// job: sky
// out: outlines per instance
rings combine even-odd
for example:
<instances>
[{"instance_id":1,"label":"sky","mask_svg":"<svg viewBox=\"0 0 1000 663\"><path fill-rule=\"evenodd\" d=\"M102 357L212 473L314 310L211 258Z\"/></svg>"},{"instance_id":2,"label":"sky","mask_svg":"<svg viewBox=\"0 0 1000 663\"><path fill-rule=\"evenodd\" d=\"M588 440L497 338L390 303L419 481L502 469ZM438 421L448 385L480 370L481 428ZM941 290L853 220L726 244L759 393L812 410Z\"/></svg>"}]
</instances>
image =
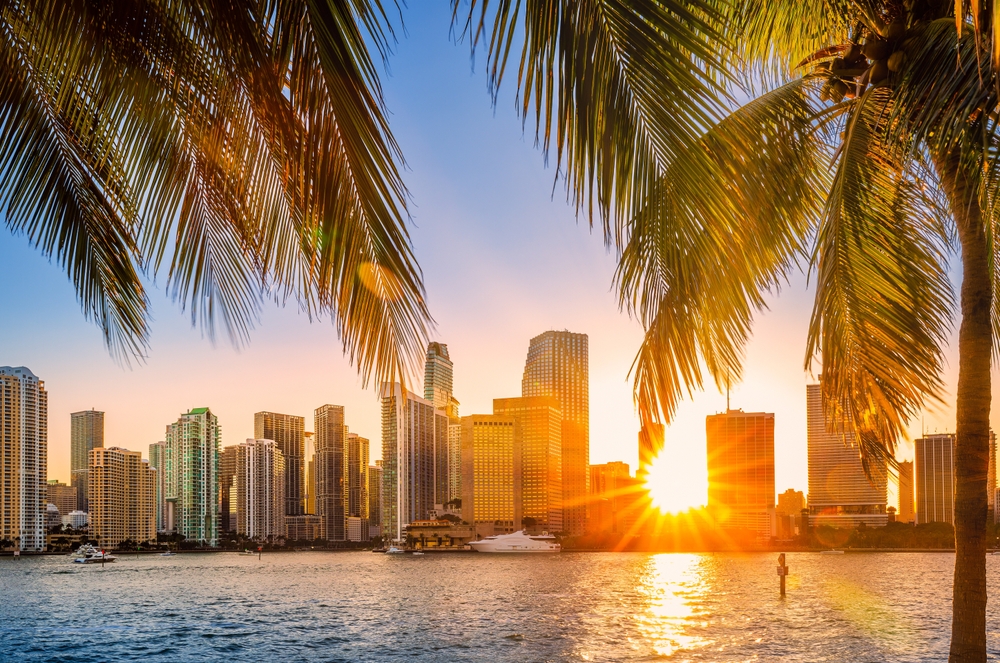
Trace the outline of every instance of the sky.
<instances>
[{"instance_id":1,"label":"sky","mask_svg":"<svg viewBox=\"0 0 1000 663\"><path fill-rule=\"evenodd\" d=\"M492 412L492 398L517 396L529 338L549 329L567 329L590 336L591 463L623 460L636 468L638 423L628 373L642 337L642 326L619 311L612 285L614 258L568 203L561 182L553 189L554 173L516 115L511 76L493 108L482 66L475 67L466 44L451 39L448 2L404 11L405 28L382 76L391 125L406 159L404 178L412 197L411 236L436 324L432 340L447 343L455 368L454 389L464 415ZM332 323L311 322L294 307L266 306L248 346L236 349L223 338L213 344L168 297L161 284L149 284L154 320L147 362L130 368L117 364L104 348L99 330L83 317L67 276L33 249L25 238L0 231L0 365L27 366L45 382L49 395L49 478L69 480L69 413L91 407L106 412L106 445L148 452L148 444L162 439L164 427L189 408L207 406L219 417L225 445L253 436L253 412L265 410L302 415L311 431L313 409L327 403L345 405L349 429L371 439L372 459L381 457L379 405L374 387L365 388L343 355ZM805 386L815 380L803 367L806 332L813 299L805 275L796 274L758 317L746 355L744 381L731 387L730 407L775 413L776 489L807 490ZM705 498L705 416L726 410L726 397L709 384L681 406L665 437L673 480ZM910 432L955 430L953 407L957 360L955 338L948 351L946 403L914 420ZM904 442L897 456L912 459L912 447Z\"/></svg>"}]
</instances>

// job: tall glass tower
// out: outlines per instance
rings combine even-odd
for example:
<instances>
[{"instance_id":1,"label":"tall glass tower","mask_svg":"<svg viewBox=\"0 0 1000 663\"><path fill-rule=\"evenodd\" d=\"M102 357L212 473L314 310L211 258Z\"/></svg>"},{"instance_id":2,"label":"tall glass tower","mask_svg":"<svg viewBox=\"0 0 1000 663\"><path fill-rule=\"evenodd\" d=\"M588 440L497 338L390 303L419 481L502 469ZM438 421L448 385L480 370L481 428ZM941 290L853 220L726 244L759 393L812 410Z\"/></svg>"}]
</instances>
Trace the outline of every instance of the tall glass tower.
<instances>
[{"instance_id":1,"label":"tall glass tower","mask_svg":"<svg viewBox=\"0 0 1000 663\"><path fill-rule=\"evenodd\" d=\"M563 331L548 331L531 339L522 380L522 397L549 396L556 399L562 413L562 448L563 526L565 531L573 535L582 534L586 529L589 492L589 340L586 334Z\"/></svg>"},{"instance_id":2,"label":"tall glass tower","mask_svg":"<svg viewBox=\"0 0 1000 663\"><path fill-rule=\"evenodd\" d=\"M219 521L218 482L221 429L217 418L209 408L193 408L166 428L164 455L166 517L168 529L184 536L187 540L200 541L214 548L218 543Z\"/></svg>"},{"instance_id":3,"label":"tall glass tower","mask_svg":"<svg viewBox=\"0 0 1000 663\"><path fill-rule=\"evenodd\" d=\"M89 452L95 448L100 448L104 446L104 412L93 410L71 413L71 485L77 488L77 508L85 512L89 511L89 487L88 474Z\"/></svg>"}]
</instances>

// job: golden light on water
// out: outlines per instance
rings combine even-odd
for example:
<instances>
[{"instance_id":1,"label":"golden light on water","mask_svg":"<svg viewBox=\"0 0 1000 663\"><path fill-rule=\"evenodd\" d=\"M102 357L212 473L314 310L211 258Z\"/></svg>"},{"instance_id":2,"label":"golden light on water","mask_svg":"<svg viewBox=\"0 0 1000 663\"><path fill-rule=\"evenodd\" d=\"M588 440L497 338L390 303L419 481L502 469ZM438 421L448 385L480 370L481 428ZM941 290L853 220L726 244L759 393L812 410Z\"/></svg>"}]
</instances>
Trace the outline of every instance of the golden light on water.
<instances>
[{"instance_id":1,"label":"golden light on water","mask_svg":"<svg viewBox=\"0 0 1000 663\"><path fill-rule=\"evenodd\" d=\"M653 460L646 476L646 484L653 506L666 513L680 513L692 508L704 506L707 502L707 471L705 467L693 468L681 460L668 453L662 453Z\"/></svg>"}]
</instances>

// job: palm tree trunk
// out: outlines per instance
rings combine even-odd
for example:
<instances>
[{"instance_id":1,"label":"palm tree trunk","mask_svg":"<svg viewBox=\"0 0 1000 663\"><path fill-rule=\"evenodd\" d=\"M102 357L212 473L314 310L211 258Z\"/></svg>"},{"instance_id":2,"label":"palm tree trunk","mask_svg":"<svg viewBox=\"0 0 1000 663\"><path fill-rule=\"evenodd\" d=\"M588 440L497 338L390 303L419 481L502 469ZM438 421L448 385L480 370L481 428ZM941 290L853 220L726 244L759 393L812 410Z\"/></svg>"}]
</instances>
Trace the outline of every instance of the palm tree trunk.
<instances>
[{"instance_id":1,"label":"palm tree trunk","mask_svg":"<svg viewBox=\"0 0 1000 663\"><path fill-rule=\"evenodd\" d=\"M986 556L987 484L989 457L989 421L991 394L991 356L992 338L991 315L992 293L986 232L975 181L962 166L957 151L935 159L935 165L952 209L961 243L963 266L963 279L961 289L961 323L959 337L959 374L956 406L955 489L955 514L956 558L953 591L953 616L949 663L986 662Z\"/></svg>"}]
</instances>

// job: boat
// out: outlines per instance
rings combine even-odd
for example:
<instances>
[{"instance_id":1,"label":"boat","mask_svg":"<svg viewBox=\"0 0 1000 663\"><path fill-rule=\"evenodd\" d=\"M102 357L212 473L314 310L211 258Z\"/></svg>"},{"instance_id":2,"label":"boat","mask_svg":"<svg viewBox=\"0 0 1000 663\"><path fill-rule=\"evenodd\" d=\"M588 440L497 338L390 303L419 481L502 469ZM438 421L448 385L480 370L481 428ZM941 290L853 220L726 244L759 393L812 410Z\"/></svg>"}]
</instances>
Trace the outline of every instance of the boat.
<instances>
[{"instance_id":1,"label":"boat","mask_svg":"<svg viewBox=\"0 0 1000 663\"><path fill-rule=\"evenodd\" d=\"M99 550L88 544L79 548L74 554L73 562L85 564L113 562L117 561L117 557L102 550Z\"/></svg>"},{"instance_id":2,"label":"boat","mask_svg":"<svg viewBox=\"0 0 1000 663\"><path fill-rule=\"evenodd\" d=\"M404 554L404 550L401 549L395 546L390 546L387 550L386 548L385 554Z\"/></svg>"},{"instance_id":3,"label":"boat","mask_svg":"<svg viewBox=\"0 0 1000 663\"><path fill-rule=\"evenodd\" d=\"M164 557L168 557L175 556L178 554L177 553L170 551L165 551L167 552L160 553L159 556Z\"/></svg>"},{"instance_id":4,"label":"boat","mask_svg":"<svg viewBox=\"0 0 1000 663\"><path fill-rule=\"evenodd\" d=\"M557 553L561 551L561 545L557 542L555 537L546 533L539 535L529 535L526 531L522 530L511 534L496 535L476 541L470 541L468 545L473 549L479 552L494 553Z\"/></svg>"},{"instance_id":5,"label":"boat","mask_svg":"<svg viewBox=\"0 0 1000 663\"><path fill-rule=\"evenodd\" d=\"M425 553L421 551L417 550L412 553L414 555L424 555Z\"/></svg>"},{"instance_id":6,"label":"boat","mask_svg":"<svg viewBox=\"0 0 1000 663\"><path fill-rule=\"evenodd\" d=\"M240 555L247 556L253 556L258 554L258 553L248 550L244 550L244 551L239 553Z\"/></svg>"},{"instance_id":7,"label":"boat","mask_svg":"<svg viewBox=\"0 0 1000 663\"><path fill-rule=\"evenodd\" d=\"M844 550L831 549L829 550L824 550L820 551L820 554L844 554Z\"/></svg>"}]
</instances>

